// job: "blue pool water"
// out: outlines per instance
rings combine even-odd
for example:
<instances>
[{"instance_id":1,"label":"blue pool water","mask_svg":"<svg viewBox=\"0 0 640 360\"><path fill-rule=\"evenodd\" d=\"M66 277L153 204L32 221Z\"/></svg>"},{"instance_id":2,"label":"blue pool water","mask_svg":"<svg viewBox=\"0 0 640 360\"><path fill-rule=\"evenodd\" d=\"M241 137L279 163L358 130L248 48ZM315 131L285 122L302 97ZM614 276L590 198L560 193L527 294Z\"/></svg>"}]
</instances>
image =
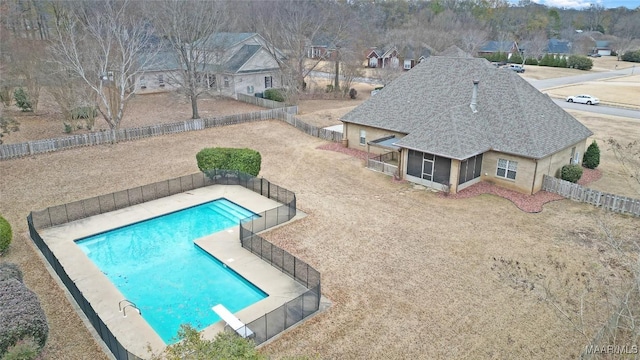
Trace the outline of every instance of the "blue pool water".
<instances>
[{"instance_id":1,"label":"blue pool water","mask_svg":"<svg viewBox=\"0 0 640 360\"><path fill-rule=\"evenodd\" d=\"M144 318L166 343L174 343L180 324L188 323L200 330L220 320L212 310L213 305L222 304L233 313L265 298L266 294L194 244L194 240L237 225L239 220L256 214L224 198L78 240L77 244L128 300L134 302L140 309Z\"/></svg>"}]
</instances>

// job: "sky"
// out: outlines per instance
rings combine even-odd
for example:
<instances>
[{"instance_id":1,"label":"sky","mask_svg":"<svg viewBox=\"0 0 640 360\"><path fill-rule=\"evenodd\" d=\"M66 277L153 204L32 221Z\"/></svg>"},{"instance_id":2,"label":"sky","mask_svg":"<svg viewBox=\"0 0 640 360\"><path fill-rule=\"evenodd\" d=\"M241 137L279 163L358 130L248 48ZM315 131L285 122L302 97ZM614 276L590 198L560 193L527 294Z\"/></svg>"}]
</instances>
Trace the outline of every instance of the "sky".
<instances>
[{"instance_id":1,"label":"sky","mask_svg":"<svg viewBox=\"0 0 640 360\"><path fill-rule=\"evenodd\" d=\"M622 6L631 9L635 9L640 6L640 0L531 0L534 2L551 7L568 8L582 9L587 8L593 3L602 5L606 8L614 8ZM510 2L518 4L518 1L516 0L510 0Z\"/></svg>"}]
</instances>

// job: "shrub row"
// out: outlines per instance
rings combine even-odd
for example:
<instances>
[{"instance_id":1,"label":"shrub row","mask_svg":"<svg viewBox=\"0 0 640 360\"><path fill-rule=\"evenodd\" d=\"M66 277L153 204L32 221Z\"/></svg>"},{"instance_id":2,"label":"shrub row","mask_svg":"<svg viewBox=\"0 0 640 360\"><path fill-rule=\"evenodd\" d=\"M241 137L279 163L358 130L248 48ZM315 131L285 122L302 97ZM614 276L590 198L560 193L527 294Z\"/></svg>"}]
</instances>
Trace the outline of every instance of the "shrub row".
<instances>
[{"instance_id":1,"label":"shrub row","mask_svg":"<svg viewBox=\"0 0 640 360\"><path fill-rule=\"evenodd\" d=\"M253 176L257 176L261 167L261 157L260 153L254 150L245 148L244 149L226 148L206 148L197 153L196 158L199 169L204 172L215 169L230 170L237 170L249 174Z\"/></svg>"},{"instance_id":2,"label":"shrub row","mask_svg":"<svg viewBox=\"0 0 640 360\"><path fill-rule=\"evenodd\" d=\"M277 89L271 88L264 91L264 98L274 101L280 102L284 102L285 98L282 92L283 91L281 91Z\"/></svg>"},{"instance_id":3,"label":"shrub row","mask_svg":"<svg viewBox=\"0 0 640 360\"><path fill-rule=\"evenodd\" d=\"M570 165L566 165L562 167L561 172L561 179L567 181L574 183L578 183L577 182L581 177L583 173L583 169L581 165L576 164L572 164Z\"/></svg>"},{"instance_id":4,"label":"shrub row","mask_svg":"<svg viewBox=\"0 0 640 360\"><path fill-rule=\"evenodd\" d=\"M22 282L22 272L15 264L0 263L0 356L4 359L34 359L46 343L49 331L46 317L36 294L25 286Z\"/></svg>"},{"instance_id":5,"label":"shrub row","mask_svg":"<svg viewBox=\"0 0 640 360\"><path fill-rule=\"evenodd\" d=\"M621 60L625 61L634 62L640 62L640 50L635 50L637 51L630 51L626 52L621 56Z\"/></svg>"},{"instance_id":6,"label":"shrub row","mask_svg":"<svg viewBox=\"0 0 640 360\"><path fill-rule=\"evenodd\" d=\"M11 227L7 220L0 216L0 255L4 253L8 248L12 240L12 232Z\"/></svg>"}]
</instances>

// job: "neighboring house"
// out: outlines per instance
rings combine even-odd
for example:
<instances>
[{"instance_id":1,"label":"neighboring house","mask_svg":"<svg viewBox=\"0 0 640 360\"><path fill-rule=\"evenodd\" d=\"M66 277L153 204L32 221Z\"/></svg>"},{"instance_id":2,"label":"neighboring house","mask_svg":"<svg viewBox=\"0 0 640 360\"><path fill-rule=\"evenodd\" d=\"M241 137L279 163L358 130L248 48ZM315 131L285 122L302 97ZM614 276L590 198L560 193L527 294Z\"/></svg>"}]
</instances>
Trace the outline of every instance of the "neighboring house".
<instances>
[{"instance_id":1,"label":"neighboring house","mask_svg":"<svg viewBox=\"0 0 640 360\"><path fill-rule=\"evenodd\" d=\"M592 53L597 54L604 56L610 56L612 52L611 44L610 41L598 40L595 41L595 46Z\"/></svg>"},{"instance_id":2,"label":"neighboring house","mask_svg":"<svg viewBox=\"0 0 640 360\"><path fill-rule=\"evenodd\" d=\"M553 38L549 39L545 47L541 50L543 54L557 55L563 57L568 57L572 52L572 46L571 42L567 40L562 40ZM529 57L534 55L529 52L532 45L530 41L526 41L518 44L520 51Z\"/></svg>"},{"instance_id":3,"label":"neighboring house","mask_svg":"<svg viewBox=\"0 0 640 360\"><path fill-rule=\"evenodd\" d=\"M319 35L312 39L307 47L306 54L308 58L319 60L336 60L337 56L337 48L332 40L329 36L323 35Z\"/></svg>"},{"instance_id":4,"label":"neighboring house","mask_svg":"<svg viewBox=\"0 0 640 360\"><path fill-rule=\"evenodd\" d=\"M379 93L340 118L344 125L343 142L350 148L366 150L377 155L381 162L391 158L384 170L397 166L394 176L432 188L454 193L480 181L486 181L526 194L533 194L541 189L543 175L557 176L562 166L572 163L581 163L587 140L592 132L513 71L495 68L486 59L465 57L432 56L386 86Z\"/></svg>"},{"instance_id":5,"label":"neighboring house","mask_svg":"<svg viewBox=\"0 0 640 360\"><path fill-rule=\"evenodd\" d=\"M408 45L403 52L404 57L403 62L403 70L409 70L415 66L419 63L423 61L431 55L431 50L427 48L419 49L414 48Z\"/></svg>"},{"instance_id":6,"label":"neighboring house","mask_svg":"<svg viewBox=\"0 0 640 360\"><path fill-rule=\"evenodd\" d=\"M167 51L161 51L154 55L152 59L143 59L142 61L148 65L143 67L143 72L136 78L134 86L136 93L142 94L177 90L179 86L174 79L181 76L180 66L177 61L174 53Z\"/></svg>"},{"instance_id":7,"label":"neighboring house","mask_svg":"<svg viewBox=\"0 0 640 360\"><path fill-rule=\"evenodd\" d=\"M514 41L487 41L478 51L478 57L484 57L492 54L499 53L506 53L508 60L514 53L516 54L520 52L518 46L518 44Z\"/></svg>"},{"instance_id":8,"label":"neighboring house","mask_svg":"<svg viewBox=\"0 0 640 360\"><path fill-rule=\"evenodd\" d=\"M374 48L369 49L366 54L367 66L371 68L398 68L399 64L398 51L396 47L392 47L386 50Z\"/></svg>"},{"instance_id":9,"label":"neighboring house","mask_svg":"<svg viewBox=\"0 0 640 360\"><path fill-rule=\"evenodd\" d=\"M198 68L203 70L200 76L201 85L226 96L236 97L239 93L251 95L258 92L262 92L267 89L282 86L280 68L272 47L258 33L217 33L194 44L198 48L201 56ZM135 85L141 92L164 89L169 90L174 89L180 81L173 80L180 74L179 65L174 56L169 52L158 53L158 60L153 63L164 65L154 65L138 77ZM275 50L276 56L284 58L281 52ZM154 89L149 87L154 82Z\"/></svg>"},{"instance_id":10,"label":"neighboring house","mask_svg":"<svg viewBox=\"0 0 640 360\"><path fill-rule=\"evenodd\" d=\"M562 40L553 38L549 39L546 51L546 53L551 54L557 55L568 56L572 53L572 46L571 42L567 40Z\"/></svg>"}]
</instances>

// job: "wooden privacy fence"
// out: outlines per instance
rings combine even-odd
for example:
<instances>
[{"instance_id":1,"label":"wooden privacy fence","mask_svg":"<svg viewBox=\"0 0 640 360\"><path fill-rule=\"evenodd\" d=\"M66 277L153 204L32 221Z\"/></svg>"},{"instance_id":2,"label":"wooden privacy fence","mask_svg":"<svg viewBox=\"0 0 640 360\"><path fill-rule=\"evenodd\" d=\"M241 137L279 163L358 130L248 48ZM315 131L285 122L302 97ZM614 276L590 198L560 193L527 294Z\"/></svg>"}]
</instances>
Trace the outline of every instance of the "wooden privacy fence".
<instances>
[{"instance_id":1,"label":"wooden privacy fence","mask_svg":"<svg viewBox=\"0 0 640 360\"><path fill-rule=\"evenodd\" d=\"M280 108L284 108L289 110L289 113L297 113L297 106L287 106L284 102L280 102L267 99L259 97L247 95L248 94L237 94L237 99L240 101L251 104L271 109Z\"/></svg>"},{"instance_id":2,"label":"wooden privacy fence","mask_svg":"<svg viewBox=\"0 0 640 360\"><path fill-rule=\"evenodd\" d=\"M335 131L317 127L313 125L311 125L288 113L285 113L281 119L291 125L305 133L309 135L323 139L329 141L338 142L342 140L342 133Z\"/></svg>"},{"instance_id":3,"label":"wooden privacy fence","mask_svg":"<svg viewBox=\"0 0 640 360\"><path fill-rule=\"evenodd\" d=\"M276 119L282 120L308 134L322 139L336 142L342 140L342 133L316 127L294 117L290 112L297 113L297 106L284 108L278 108L248 113L232 115L217 118L195 119L171 123L154 125L136 128L102 131L86 134L81 134L60 138L31 141L24 143L0 145L0 160L4 160L43 153L56 151L84 146L89 146L135 140L150 137L192 131L221 126L231 125L263 120Z\"/></svg>"},{"instance_id":4,"label":"wooden privacy fence","mask_svg":"<svg viewBox=\"0 0 640 360\"><path fill-rule=\"evenodd\" d=\"M598 207L611 211L626 214L630 214L634 216L640 216L640 199L636 199L591 189L580 185L556 178L545 175L543 179L543 183L542 190L558 194L572 200L591 204Z\"/></svg>"}]
</instances>

